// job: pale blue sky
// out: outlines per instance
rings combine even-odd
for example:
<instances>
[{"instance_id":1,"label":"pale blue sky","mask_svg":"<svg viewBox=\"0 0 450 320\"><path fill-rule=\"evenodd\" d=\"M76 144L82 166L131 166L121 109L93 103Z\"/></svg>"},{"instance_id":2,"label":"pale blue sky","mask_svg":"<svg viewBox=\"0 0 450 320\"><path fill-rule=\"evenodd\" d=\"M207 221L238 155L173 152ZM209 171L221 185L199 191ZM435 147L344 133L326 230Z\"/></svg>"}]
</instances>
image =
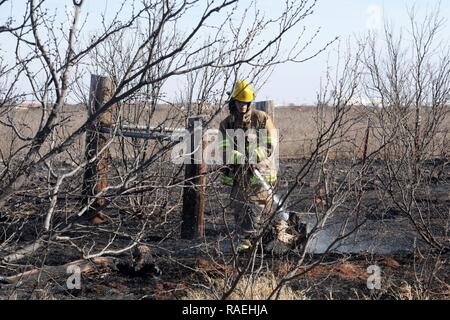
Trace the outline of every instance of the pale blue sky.
<instances>
[{"instance_id":1,"label":"pale blue sky","mask_svg":"<svg viewBox=\"0 0 450 320\"><path fill-rule=\"evenodd\" d=\"M382 26L382 16L393 22L396 27L402 27L408 24L407 8L416 3L420 14L427 8L435 8L440 2L440 11L443 18L450 17L450 0L421 0L417 1L405 0L319 0L314 14L304 22L312 34L317 27L321 27L321 33L310 49L318 48L328 41L338 36L345 42L349 37L362 36L371 28L376 29ZM295 103L313 103L326 67L327 58L333 55L333 49L312 60L301 64L288 64L277 67L268 82L258 91L258 99L264 100L271 99L280 104ZM107 17L111 17L119 7L121 1L113 0L85 0L83 11L88 13L86 29L94 31L99 25L99 15L105 12ZM0 13L0 25L4 23L5 19L10 13L17 14L23 7L23 1L11 0ZM261 11L274 12L280 7L281 0L259 0ZM61 12L65 12L65 5L70 5L72 0L48 0L48 6ZM0 43L0 49L8 48L8 40L3 39ZM450 35L450 25L447 24L443 33ZM294 41L295 33L288 36ZM125 8L128 13L131 8Z\"/></svg>"},{"instance_id":2,"label":"pale blue sky","mask_svg":"<svg viewBox=\"0 0 450 320\"><path fill-rule=\"evenodd\" d=\"M450 17L450 0L422 0L418 1L404 0L388 0L384 1L370 0L319 0L315 15L311 16L311 26L321 26L320 41L316 41L316 45L323 43L337 35L343 40L345 48L346 39L367 34L368 26L375 24L374 28L383 26L382 17L374 17L378 12L394 24L396 28L409 25L407 9L416 3L417 8L423 13L426 8L434 8L440 3L442 18ZM326 69L328 54L331 60L335 55L332 50L310 61L297 65L285 65L278 68L273 75L272 81L265 86L259 94L265 97L273 97L281 104L292 102L298 103L315 102L315 94L319 88L320 80ZM450 36L450 25L447 24L443 33Z\"/></svg>"}]
</instances>

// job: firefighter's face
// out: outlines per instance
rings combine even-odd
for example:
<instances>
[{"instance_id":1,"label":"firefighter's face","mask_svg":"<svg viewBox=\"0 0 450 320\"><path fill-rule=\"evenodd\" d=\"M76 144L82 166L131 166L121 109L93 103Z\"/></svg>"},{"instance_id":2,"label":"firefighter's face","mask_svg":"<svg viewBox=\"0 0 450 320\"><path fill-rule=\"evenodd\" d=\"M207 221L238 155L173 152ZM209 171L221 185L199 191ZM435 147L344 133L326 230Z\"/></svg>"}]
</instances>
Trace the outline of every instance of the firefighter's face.
<instances>
[{"instance_id":1,"label":"firefighter's face","mask_svg":"<svg viewBox=\"0 0 450 320\"><path fill-rule=\"evenodd\" d=\"M243 113L247 112L248 106L249 105L245 102L237 101L235 102L237 110L242 113Z\"/></svg>"}]
</instances>

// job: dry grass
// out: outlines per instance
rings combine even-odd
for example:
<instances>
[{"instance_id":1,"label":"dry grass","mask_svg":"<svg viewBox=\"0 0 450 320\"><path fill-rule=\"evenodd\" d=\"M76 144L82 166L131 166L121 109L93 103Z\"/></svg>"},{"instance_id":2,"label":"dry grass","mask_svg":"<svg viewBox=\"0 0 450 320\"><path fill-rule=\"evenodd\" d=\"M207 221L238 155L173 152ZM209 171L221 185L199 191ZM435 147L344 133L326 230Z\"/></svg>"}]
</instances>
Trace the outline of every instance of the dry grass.
<instances>
[{"instance_id":1,"label":"dry grass","mask_svg":"<svg viewBox=\"0 0 450 320\"><path fill-rule=\"evenodd\" d=\"M450 300L450 285L445 283L445 287L441 286L439 290L435 289L431 290L424 287L420 281L411 281L403 280L397 285L391 284L387 286L386 292L393 298L399 300L428 300L439 299Z\"/></svg>"},{"instance_id":2,"label":"dry grass","mask_svg":"<svg viewBox=\"0 0 450 320\"><path fill-rule=\"evenodd\" d=\"M276 107L274 121L279 130L280 138L280 145L279 154L281 158L303 158L308 156L314 146L317 135L317 107ZM336 159L359 157L362 153L363 139L366 127L368 115L366 111L355 107L346 116L353 124L341 139L341 143L330 151L329 157ZM162 124L167 127L183 127L185 122L184 110L174 110L168 107L156 109L153 113L148 109L127 106L113 111L116 116L119 111L124 122L142 124L148 124L155 126ZM8 114L13 119L24 136L31 137L36 133L42 113L38 108L16 108ZM59 140L66 137L80 126L86 120L86 111L83 107L67 106L59 117L66 120L58 127ZM227 108L223 108L222 112L210 123L210 128L218 128L219 122L229 114ZM376 149L379 145L375 138L377 129L373 129L369 141L368 152ZM434 138L439 143L435 147L442 149L442 143L450 146L450 137L440 134ZM0 150L7 155L11 147L11 139L1 139L0 144ZM14 136L12 129L0 124L0 135L5 138ZM326 123L330 121L333 113L331 109L325 109L323 116ZM83 154L84 138L80 138L74 147ZM441 128L441 132L447 132L450 127L450 112L444 122L445 128ZM20 147L25 143L17 139L14 143L14 150ZM203 114L212 114L215 110L206 110ZM5 121L7 116L3 113L0 120ZM152 142L148 148L152 148ZM72 154L78 153L73 150Z\"/></svg>"},{"instance_id":3,"label":"dry grass","mask_svg":"<svg viewBox=\"0 0 450 320\"><path fill-rule=\"evenodd\" d=\"M232 300L264 300L268 298L277 285L277 279L273 273L266 274L252 277L246 276L241 280L229 299ZM221 294L224 289L224 279L215 279L210 289L204 288L200 288L188 289L184 299L193 300L211 300L220 298ZM278 300L304 300L308 299L304 291L293 290L290 286L285 286L281 291Z\"/></svg>"}]
</instances>

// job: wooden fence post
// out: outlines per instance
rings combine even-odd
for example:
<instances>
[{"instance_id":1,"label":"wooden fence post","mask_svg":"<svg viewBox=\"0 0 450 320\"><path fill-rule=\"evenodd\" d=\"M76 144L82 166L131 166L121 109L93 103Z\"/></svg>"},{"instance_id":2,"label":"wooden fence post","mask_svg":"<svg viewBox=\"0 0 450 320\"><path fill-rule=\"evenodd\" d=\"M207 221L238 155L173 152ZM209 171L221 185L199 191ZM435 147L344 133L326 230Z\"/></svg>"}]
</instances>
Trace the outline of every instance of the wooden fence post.
<instances>
[{"instance_id":1,"label":"wooden fence post","mask_svg":"<svg viewBox=\"0 0 450 320\"><path fill-rule=\"evenodd\" d=\"M202 121L202 117L190 117L188 120L188 129L191 134L190 139L190 148L189 163L185 163L185 185L183 193L183 206L181 232L181 239L192 239L199 238L204 236L204 220L205 198L206 180L207 166L203 158L203 152L206 142L203 136Z\"/></svg>"},{"instance_id":2,"label":"wooden fence post","mask_svg":"<svg viewBox=\"0 0 450 320\"><path fill-rule=\"evenodd\" d=\"M97 193L107 187L108 183L108 164L109 150L104 150L100 156L95 160L87 165L84 172L83 187L84 205L87 205ZM112 112L110 108L109 110L103 113L87 128L86 135L85 160L91 159L99 153L104 147L111 135L107 133L100 133L100 126L111 127L112 123ZM113 84L110 78L95 75L91 75L90 92L88 110L88 118L94 113L107 101L111 98L113 91ZM95 223L102 222L103 216L100 209L107 205L106 199L100 196L95 199L86 212L86 217Z\"/></svg>"}]
</instances>

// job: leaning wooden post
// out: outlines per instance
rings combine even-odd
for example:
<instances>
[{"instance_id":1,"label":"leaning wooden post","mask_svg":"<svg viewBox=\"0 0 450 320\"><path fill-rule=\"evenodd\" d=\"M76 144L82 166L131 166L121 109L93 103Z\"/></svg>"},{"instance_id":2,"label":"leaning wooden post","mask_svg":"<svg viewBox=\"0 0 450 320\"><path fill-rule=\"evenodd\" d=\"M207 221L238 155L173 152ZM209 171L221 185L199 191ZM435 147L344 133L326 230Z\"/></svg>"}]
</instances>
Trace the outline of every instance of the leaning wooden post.
<instances>
[{"instance_id":1,"label":"leaning wooden post","mask_svg":"<svg viewBox=\"0 0 450 320\"><path fill-rule=\"evenodd\" d=\"M86 166L84 174L83 187L84 205L89 204L94 197L95 200L90 204L85 216L94 223L102 222L103 216L100 210L105 207L107 203L105 198L100 196L95 198L96 193L97 194L108 186L108 165L109 149L103 150L99 156L98 153L103 149L110 138L110 134L100 132L100 126L111 127L112 123L112 113L110 109L103 113L87 128L86 133L85 160L89 160L97 156L97 158ZM113 84L110 78L95 75L91 75L90 92L88 110L88 118L94 113L107 101L111 98L113 91Z\"/></svg>"},{"instance_id":2,"label":"leaning wooden post","mask_svg":"<svg viewBox=\"0 0 450 320\"><path fill-rule=\"evenodd\" d=\"M203 151L206 143L203 137L202 126L202 117L192 117L188 119L188 129L191 134L190 139L190 154L188 157L188 161L185 165L185 184L183 194L183 206L181 232L181 238L186 239L192 239L199 238L204 236L204 218L205 200L206 180L207 166L203 158Z\"/></svg>"},{"instance_id":3,"label":"leaning wooden post","mask_svg":"<svg viewBox=\"0 0 450 320\"><path fill-rule=\"evenodd\" d=\"M274 122L275 110L275 104L273 100L270 100L266 101L260 101L255 103L255 107L258 111L259 110L266 112L271 118Z\"/></svg>"}]
</instances>

